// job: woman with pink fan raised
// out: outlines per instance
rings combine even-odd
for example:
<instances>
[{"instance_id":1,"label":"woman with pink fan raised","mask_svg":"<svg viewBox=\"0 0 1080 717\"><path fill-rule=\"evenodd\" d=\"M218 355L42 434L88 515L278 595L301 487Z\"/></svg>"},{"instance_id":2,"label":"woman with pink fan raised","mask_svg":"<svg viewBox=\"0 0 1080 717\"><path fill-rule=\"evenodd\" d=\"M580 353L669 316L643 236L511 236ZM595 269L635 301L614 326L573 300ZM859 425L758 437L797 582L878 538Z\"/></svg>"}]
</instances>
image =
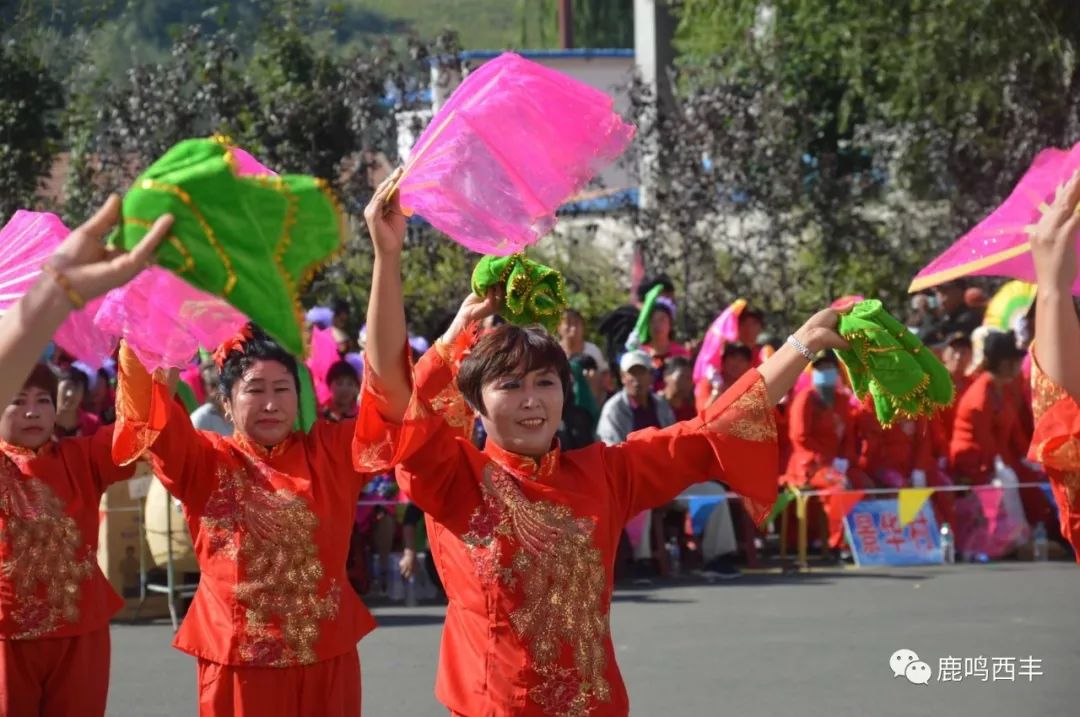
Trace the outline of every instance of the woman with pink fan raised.
<instances>
[{"instance_id":1,"label":"woman with pink fan raised","mask_svg":"<svg viewBox=\"0 0 1080 717\"><path fill-rule=\"evenodd\" d=\"M65 318L96 296L131 279L147 263L152 251L168 230L172 219L164 216L134 252L118 256L107 253L101 238L117 216L119 201L114 197L88 222L71 233L51 254L40 277L29 279L28 289L0 318L1 394L5 401L0 417L0 604L0 715L104 715L109 681L109 620L123 604L96 563L100 496L111 483L132 477L133 469L116 467L111 458L112 427L101 428L93 437L55 439L58 381L49 367L34 362ZM40 235L22 234L21 249L34 253ZM10 252L12 244L5 244L0 251Z\"/></svg>"}]
</instances>

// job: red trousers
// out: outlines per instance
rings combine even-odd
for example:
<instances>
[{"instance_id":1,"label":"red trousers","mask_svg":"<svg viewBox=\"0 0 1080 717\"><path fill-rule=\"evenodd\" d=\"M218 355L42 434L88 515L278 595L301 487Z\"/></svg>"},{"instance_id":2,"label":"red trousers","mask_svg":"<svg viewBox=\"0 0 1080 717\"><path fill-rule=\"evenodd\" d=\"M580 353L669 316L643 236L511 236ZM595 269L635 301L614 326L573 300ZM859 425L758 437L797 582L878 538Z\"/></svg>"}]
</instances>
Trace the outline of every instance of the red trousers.
<instances>
[{"instance_id":1,"label":"red trousers","mask_svg":"<svg viewBox=\"0 0 1080 717\"><path fill-rule=\"evenodd\" d=\"M353 649L343 655L310 665L284 668L247 667L226 665L198 659L199 717L359 717L361 708L361 689L360 664L357 651Z\"/></svg>"},{"instance_id":2,"label":"red trousers","mask_svg":"<svg viewBox=\"0 0 1080 717\"><path fill-rule=\"evenodd\" d=\"M109 681L110 651L109 629L107 625L95 631L72 637L48 638L29 640L0 640L0 717L62 717L68 715L100 717L105 713Z\"/></svg>"}]
</instances>

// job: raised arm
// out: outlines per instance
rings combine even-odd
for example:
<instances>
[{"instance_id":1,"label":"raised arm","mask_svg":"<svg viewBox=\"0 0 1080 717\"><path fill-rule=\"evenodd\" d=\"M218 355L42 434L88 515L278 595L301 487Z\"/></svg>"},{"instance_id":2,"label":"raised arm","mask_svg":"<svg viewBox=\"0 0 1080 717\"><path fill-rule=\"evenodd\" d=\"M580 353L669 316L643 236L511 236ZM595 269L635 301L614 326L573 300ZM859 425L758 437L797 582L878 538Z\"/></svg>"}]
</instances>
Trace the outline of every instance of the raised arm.
<instances>
[{"instance_id":1,"label":"raised arm","mask_svg":"<svg viewBox=\"0 0 1080 717\"><path fill-rule=\"evenodd\" d=\"M69 313L112 288L123 285L148 265L157 246L167 234L172 222L171 216L165 215L157 220L151 230L131 253L118 253L107 250L103 240L106 233L115 223L119 214L120 199L114 195L110 197L91 219L76 229L67 237L47 263L48 267L25 295L0 318L0 405L6 405L20 388L51 339Z\"/></svg>"},{"instance_id":2,"label":"raised arm","mask_svg":"<svg viewBox=\"0 0 1080 717\"><path fill-rule=\"evenodd\" d=\"M626 519L645 509L666 503L692 484L712 479L721 480L744 498L748 510L756 522L764 518L776 497L779 457L773 407L793 386L810 359L789 344L768 359L760 368L749 372L697 417L662 430L648 429L632 434L624 444L605 449L605 463L612 492ZM816 314L794 336L811 353L830 348L844 348L846 344L835 331L839 315L831 309Z\"/></svg>"},{"instance_id":3,"label":"raised arm","mask_svg":"<svg viewBox=\"0 0 1080 717\"><path fill-rule=\"evenodd\" d=\"M398 468L397 477L402 489L419 508L453 531L461 534L468 529L469 518L481 499L481 490L469 461L467 439L472 429L474 414L457 387L456 378L459 365L474 343L480 321L495 312L499 299L499 294L491 293L486 297L468 295L448 330L415 366L415 390L429 417L420 430L411 431L403 441L422 443L422 450L413 450Z\"/></svg>"},{"instance_id":4,"label":"raised arm","mask_svg":"<svg viewBox=\"0 0 1080 717\"><path fill-rule=\"evenodd\" d=\"M401 274L401 257L407 221L401 211L397 193L390 191L401 172L399 168L379 186L365 210L365 217L374 248L374 264L372 282L367 312L367 339L365 369L369 367L379 378L385 401L380 410L387 421L400 422L409 403L411 388L407 362L402 361L403 352L407 350L407 333Z\"/></svg>"},{"instance_id":5,"label":"raised arm","mask_svg":"<svg viewBox=\"0 0 1080 717\"><path fill-rule=\"evenodd\" d=\"M112 456L117 465L128 465L145 456L152 458L157 476L172 494L190 506L200 506L206 499L215 482L216 453L210 438L205 434L194 429L184 408L174 400L167 380L157 380L149 374L126 344L121 344L118 366L118 386L116 404L117 419L113 435Z\"/></svg>"},{"instance_id":6,"label":"raised arm","mask_svg":"<svg viewBox=\"0 0 1080 717\"><path fill-rule=\"evenodd\" d=\"M1077 210L1080 199L1080 171L1058 191L1054 201L1035 226L1029 229L1031 247L1037 278L1037 295L1035 356L1045 376L1075 399L1080 399L1080 361L1075 360L1080 354L1080 325L1072 299L1072 290L1077 277L1076 241L1080 226L1080 215Z\"/></svg>"}]
</instances>

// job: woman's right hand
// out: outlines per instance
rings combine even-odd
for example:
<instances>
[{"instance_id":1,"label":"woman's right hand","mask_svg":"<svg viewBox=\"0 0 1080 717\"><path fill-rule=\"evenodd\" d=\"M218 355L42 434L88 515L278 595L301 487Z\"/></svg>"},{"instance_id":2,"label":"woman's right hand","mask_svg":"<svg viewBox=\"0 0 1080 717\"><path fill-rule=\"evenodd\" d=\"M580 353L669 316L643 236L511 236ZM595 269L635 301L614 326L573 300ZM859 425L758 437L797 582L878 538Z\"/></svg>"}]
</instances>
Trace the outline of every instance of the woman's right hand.
<instances>
[{"instance_id":1,"label":"woman's right hand","mask_svg":"<svg viewBox=\"0 0 1080 717\"><path fill-rule=\"evenodd\" d=\"M505 299L505 289L501 286L490 289L484 297L477 296L474 292L470 292L463 301L450 327L442 336L441 341L447 345L451 345L460 333L473 324L496 314Z\"/></svg>"},{"instance_id":2,"label":"woman's right hand","mask_svg":"<svg viewBox=\"0 0 1080 717\"><path fill-rule=\"evenodd\" d=\"M829 349L846 349L850 346L840 335L837 330L840 312L832 308L826 308L814 315L793 335L814 354Z\"/></svg>"},{"instance_id":3,"label":"woman's right hand","mask_svg":"<svg viewBox=\"0 0 1080 717\"><path fill-rule=\"evenodd\" d=\"M1076 237L1080 227L1080 215L1077 211L1080 200L1080 170L1058 190L1053 202L1036 224L1027 228L1040 292L1057 291L1069 294L1077 277Z\"/></svg>"},{"instance_id":4,"label":"woman's right hand","mask_svg":"<svg viewBox=\"0 0 1080 717\"><path fill-rule=\"evenodd\" d=\"M72 291L85 302L125 284L150 265L155 249L168 234L173 222L172 216L168 214L160 216L136 247L129 251L106 247L104 240L107 233L116 223L120 214L120 198L115 194L110 196L93 217L70 233L47 262L52 269L65 277ZM55 281L46 275L42 280Z\"/></svg>"}]
</instances>

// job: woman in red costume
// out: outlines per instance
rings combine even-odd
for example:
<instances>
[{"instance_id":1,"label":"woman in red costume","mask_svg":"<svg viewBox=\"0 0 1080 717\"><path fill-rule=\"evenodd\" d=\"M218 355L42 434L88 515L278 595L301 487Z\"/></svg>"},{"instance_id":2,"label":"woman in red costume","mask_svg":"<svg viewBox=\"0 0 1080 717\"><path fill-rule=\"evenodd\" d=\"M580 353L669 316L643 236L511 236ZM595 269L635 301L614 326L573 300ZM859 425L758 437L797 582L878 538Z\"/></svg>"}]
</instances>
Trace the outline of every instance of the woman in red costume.
<instances>
[{"instance_id":1,"label":"woman in red costume","mask_svg":"<svg viewBox=\"0 0 1080 717\"><path fill-rule=\"evenodd\" d=\"M1062 535L1068 540L1080 562L1080 406L1077 402L1080 395L1080 325L1072 297L1072 290L1077 278L1077 237L1080 229L1080 172L1059 191L1053 203L1030 233L1032 250L1038 283L1034 358L1032 370L1033 406L1036 426L1028 457L1042 463L1048 474L1059 512Z\"/></svg>"},{"instance_id":2,"label":"woman in red costume","mask_svg":"<svg viewBox=\"0 0 1080 717\"><path fill-rule=\"evenodd\" d=\"M90 221L71 232L28 293L0 319L0 399L5 407L0 415L0 715L97 716L105 714L110 662L109 620L123 604L102 574L96 562L100 497L109 484L132 477L132 468L117 468L110 457L111 427L103 428L92 437L53 439L58 381L47 366L33 363L65 316L92 298L135 277L169 229L171 218L160 219L134 253L113 256L106 252L102 239L118 215L119 201L113 196Z\"/></svg>"},{"instance_id":3,"label":"woman in red costume","mask_svg":"<svg viewBox=\"0 0 1080 717\"><path fill-rule=\"evenodd\" d=\"M772 407L790 388L814 351L843 344L836 332L837 314L829 309L813 317L773 359L751 371L699 416L663 430L648 429L632 434L625 443L563 452L554 438L571 384L568 363L558 343L541 329L504 325L477 339L476 324L495 309L496 299L468 298L450 330L416 366L416 393L430 416L427 426L411 425L401 431L402 443L421 442L425 450L409 453L397 472L401 487L427 515L430 541L449 600L436 687L437 698L454 714L472 717L499 715L628 715L628 696L616 663L609 625L615 554L625 523L640 511L665 504L693 483L717 477L743 496L754 519L761 520L776 497L777 447ZM466 437L475 409L489 436L484 450L476 449Z\"/></svg>"},{"instance_id":4,"label":"woman in red costume","mask_svg":"<svg viewBox=\"0 0 1080 717\"><path fill-rule=\"evenodd\" d=\"M356 642L375 626L374 619L349 585L345 567L357 496L366 481L399 461L395 437L410 400L410 376L399 264L406 222L394 204L385 211L393 175L377 191L365 213L375 249L375 264L369 308L366 371L359 416L336 423L319 420L307 434L294 430L299 390L296 360L259 331L249 329L217 350L223 404L237 431L230 437L194 430L186 413L169 398L169 387L146 372L126 346L121 348L117 427L112 453L121 464L148 453L164 486L182 502L202 574L199 588L174 644L197 658L200 715L355 717L360 713L361 685Z\"/></svg>"}]
</instances>

